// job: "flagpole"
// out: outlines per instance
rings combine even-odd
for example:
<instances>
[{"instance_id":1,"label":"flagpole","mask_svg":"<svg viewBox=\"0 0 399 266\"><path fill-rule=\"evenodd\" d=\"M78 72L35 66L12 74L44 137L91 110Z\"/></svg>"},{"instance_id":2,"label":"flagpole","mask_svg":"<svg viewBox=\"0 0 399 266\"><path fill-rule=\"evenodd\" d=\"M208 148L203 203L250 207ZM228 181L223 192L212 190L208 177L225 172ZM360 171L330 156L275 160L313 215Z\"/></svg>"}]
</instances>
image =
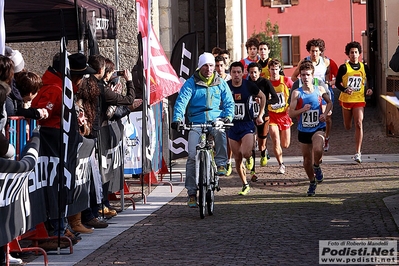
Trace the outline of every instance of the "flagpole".
<instances>
[{"instance_id":1,"label":"flagpole","mask_svg":"<svg viewBox=\"0 0 399 266\"><path fill-rule=\"evenodd\" d=\"M147 35L147 59L146 57L147 63L147 68L146 70L147 72L146 77L147 75L146 84L146 94L147 106L151 105L150 104L150 86L151 82L150 69L150 51L151 47L150 43L151 29L152 25L151 27L151 0L148 0L148 8Z\"/></svg>"},{"instance_id":2,"label":"flagpole","mask_svg":"<svg viewBox=\"0 0 399 266\"><path fill-rule=\"evenodd\" d=\"M150 46L151 30L152 27L151 22L151 0L148 0L147 13L148 11L147 18L148 16L147 27L147 35L146 52L147 50L146 59L146 63L147 67L146 72L146 86L145 95L146 104L142 106L144 107L142 108L147 108L145 117L143 117L143 121L145 118L147 121L148 109L150 106L150 88L151 82L150 61L150 54L151 44ZM148 135L151 134L148 130L148 125L145 120L145 123L146 127L142 129L143 137L144 140L144 136L148 131ZM148 183L150 190L151 188L151 173L148 173ZM146 147L143 147L145 151L144 156L146 156L148 143L146 143ZM143 157L143 162L146 161L146 157ZM144 164L147 166L147 163Z\"/></svg>"}]
</instances>

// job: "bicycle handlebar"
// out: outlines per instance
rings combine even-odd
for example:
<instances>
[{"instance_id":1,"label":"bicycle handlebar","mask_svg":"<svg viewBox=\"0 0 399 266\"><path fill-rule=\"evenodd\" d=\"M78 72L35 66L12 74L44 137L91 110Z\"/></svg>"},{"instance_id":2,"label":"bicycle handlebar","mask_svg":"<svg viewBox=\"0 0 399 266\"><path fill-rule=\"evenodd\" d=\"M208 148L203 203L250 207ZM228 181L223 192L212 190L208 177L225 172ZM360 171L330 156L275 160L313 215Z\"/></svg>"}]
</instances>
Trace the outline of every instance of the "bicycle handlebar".
<instances>
[{"instance_id":1,"label":"bicycle handlebar","mask_svg":"<svg viewBox=\"0 0 399 266\"><path fill-rule=\"evenodd\" d=\"M183 124L179 125L178 129L179 131L184 130L191 130L195 128L199 128L203 129L208 128L210 127L215 128L227 129L235 125L232 123L222 123L224 124L220 126L216 126L216 125L213 121L212 123L194 124Z\"/></svg>"}]
</instances>

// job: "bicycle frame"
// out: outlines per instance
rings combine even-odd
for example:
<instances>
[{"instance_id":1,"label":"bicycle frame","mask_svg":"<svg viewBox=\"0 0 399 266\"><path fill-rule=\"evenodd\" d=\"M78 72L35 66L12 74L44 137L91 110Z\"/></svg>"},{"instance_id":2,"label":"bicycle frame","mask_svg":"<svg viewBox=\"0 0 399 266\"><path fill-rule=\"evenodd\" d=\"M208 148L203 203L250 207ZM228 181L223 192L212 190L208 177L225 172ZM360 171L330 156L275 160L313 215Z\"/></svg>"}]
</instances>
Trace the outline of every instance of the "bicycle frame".
<instances>
[{"instance_id":1,"label":"bicycle frame","mask_svg":"<svg viewBox=\"0 0 399 266\"><path fill-rule=\"evenodd\" d=\"M219 176L215 173L217 173L217 167L214 158L214 140L210 138L210 128L214 128L216 126L213 124L209 124L186 125L181 126L183 130L201 129L200 137L199 138L199 142L196 146L195 165L195 175L197 187L199 191L199 201L200 217L203 219L205 216L205 212L206 206L208 211L208 215L213 215L214 203L214 190L220 191L219 184ZM225 126L232 126L232 124L225 124L221 127L218 128L223 131Z\"/></svg>"}]
</instances>

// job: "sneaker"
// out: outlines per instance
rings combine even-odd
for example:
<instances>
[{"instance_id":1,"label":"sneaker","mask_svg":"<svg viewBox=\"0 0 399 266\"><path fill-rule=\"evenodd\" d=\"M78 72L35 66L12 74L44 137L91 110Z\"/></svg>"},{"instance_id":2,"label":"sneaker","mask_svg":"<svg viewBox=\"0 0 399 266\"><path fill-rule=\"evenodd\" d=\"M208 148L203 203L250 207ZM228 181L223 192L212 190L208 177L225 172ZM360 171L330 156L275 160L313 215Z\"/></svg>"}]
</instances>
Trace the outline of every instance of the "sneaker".
<instances>
[{"instance_id":1,"label":"sneaker","mask_svg":"<svg viewBox=\"0 0 399 266\"><path fill-rule=\"evenodd\" d=\"M354 157L353 158L354 161L358 163L361 163L362 161L361 157L361 153L356 153Z\"/></svg>"},{"instance_id":2,"label":"sneaker","mask_svg":"<svg viewBox=\"0 0 399 266\"><path fill-rule=\"evenodd\" d=\"M104 228L108 227L108 223L104 222L106 221L101 221L97 218L94 218L89 221L84 223L84 225L89 227L96 228Z\"/></svg>"},{"instance_id":3,"label":"sneaker","mask_svg":"<svg viewBox=\"0 0 399 266\"><path fill-rule=\"evenodd\" d=\"M189 196L189 201L188 199L187 205L191 208L197 208L198 206L197 201L197 197L193 195L194 196Z\"/></svg>"},{"instance_id":4,"label":"sneaker","mask_svg":"<svg viewBox=\"0 0 399 266\"><path fill-rule=\"evenodd\" d=\"M247 170L251 171L254 165L254 161L252 156L250 157L246 160L246 166Z\"/></svg>"},{"instance_id":5,"label":"sneaker","mask_svg":"<svg viewBox=\"0 0 399 266\"><path fill-rule=\"evenodd\" d=\"M269 161L270 157L270 156L267 149L266 150L266 157Z\"/></svg>"},{"instance_id":6,"label":"sneaker","mask_svg":"<svg viewBox=\"0 0 399 266\"><path fill-rule=\"evenodd\" d=\"M23 265L23 263L22 259L18 258L16 258L12 256L9 253L8 255L8 260L10 265Z\"/></svg>"},{"instance_id":7,"label":"sneaker","mask_svg":"<svg viewBox=\"0 0 399 266\"><path fill-rule=\"evenodd\" d=\"M313 182L315 183L310 183L307 193L307 196L315 196L315 191L317 186L317 182Z\"/></svg>"},{"instance_id":8,"label":"sneaker","mask_svg":"<svg viewBox=\"0 0 399 266\"><path fill-rule=\"evenodd\" d=\"M329 138L325 138L324 149L324 150L326 153L329 149Z\"/></svg>"},{"instance_id":9,"label":"sneaker","mask_svg":"<svg viewBox=\"0 0 399 266\"><path fill-rule=\"evenodd\" d=\"M249 184L244 184L246 185L243 185L242 189L239 193L239 195L246 195L250 192L250 188Z\"/></svg>"},{"instance_id":10,"label":"sneaker","mask_svg":"<svg viewBox=\"0 0 399 266\"><path fill-rule=\"evenodd\" d=\"M321 183L323 181L324 177L324 176L320 167L314 167L313 165L314 175L315 173L315 178L317 182L317 183Z\"/></svg>"},{"instance_id":11,"label":"sneaker","mask_svg":"<svg viewBox=\"0 0 399 266\"><path fill-rule=\"evenodd\" d=\"M226 173L227 172L225 167L223 166L218 166L217 171L216 175L217 174L219 176L224 176Z\"/></svg>"},{"instance_id":12,"label":"sneaker","mask_svg":"<svg viewBox=\"0 0 399 266\"><path fill-rule=\"evenodd\" d=\"M277 174L285 174L285 168L286 168L284 164L282 163L279 168L277 172Z\"/></svg>"},{"instance_id":13,"label":"sneaker","mask_svg":"<svg viewBox=\"0 0 399 266\"><path fill-rule=\"evenodd\" d=\"M250 175L251 173L251 182L257 182L258 180L258 178L255 172L256 171L251 171Z\"/></svg>"},{"instance_id":14,"label":"sneaker","mask_svg":"<svg viewBox=\"0 0 399 266\"><path fill-rule=\"evenodd\" d=\"M267 156L261 156L260 161L260 166L263 167L267 165L268 161L268 160Z\"/></svg>"},{"instance_id":15,"label":"sneaker","mask_svg":"<svg viewBox=\"0 0 399 266\"><path fill-rule=\"evenodd\" d=\"M225 176L226 174L226 176L230 176L232 172L232 165L233 164L229 163L225 166L227 167L226 172Z\"/></svg>"}]
</instances>

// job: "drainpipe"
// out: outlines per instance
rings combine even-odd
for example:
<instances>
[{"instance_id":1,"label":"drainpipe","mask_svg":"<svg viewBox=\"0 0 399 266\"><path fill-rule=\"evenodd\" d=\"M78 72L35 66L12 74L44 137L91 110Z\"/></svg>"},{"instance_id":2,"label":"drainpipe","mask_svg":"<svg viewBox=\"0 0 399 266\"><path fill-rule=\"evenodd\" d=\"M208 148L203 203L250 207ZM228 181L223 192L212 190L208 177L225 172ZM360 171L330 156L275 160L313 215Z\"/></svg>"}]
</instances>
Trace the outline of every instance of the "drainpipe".
<instances>
[{"instance_id":1,"label":"drainpipe","mask_svg":"<svg viewBox=\"0 0 399 266\"><path fill-rule=\"evenodd\" d=\"M351 42L355 41L354 40L354 19L353 15L354 17L353 10L353 0L350 0L350 14L351 30Z\"/></svg>"},{"instance_id":2,"label":"drainpipe","mask_svg":"<svg viewBox=\"0 0 399 266\"><path fill-rule=\"evenodd\" d=\"M246 54L246 49L245 44L247 40L247 27L246 20L247 22L246 11L246 0L241 0L240 4L241 20L241 58L244 58Z\"/></svg>"}]
</instances>

